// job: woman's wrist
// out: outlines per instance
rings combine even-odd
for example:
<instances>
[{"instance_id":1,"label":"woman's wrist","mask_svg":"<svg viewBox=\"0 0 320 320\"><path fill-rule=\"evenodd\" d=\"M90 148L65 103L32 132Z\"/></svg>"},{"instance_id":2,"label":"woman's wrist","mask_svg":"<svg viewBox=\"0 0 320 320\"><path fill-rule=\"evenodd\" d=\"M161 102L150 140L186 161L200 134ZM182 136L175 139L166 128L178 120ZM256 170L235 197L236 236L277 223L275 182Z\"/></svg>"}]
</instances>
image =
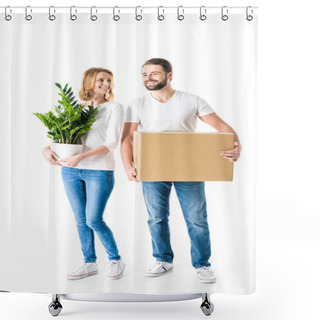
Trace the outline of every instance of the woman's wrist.
<instances>
[{"instance_id":1,"label":"woman's wrist","mask_svg":"<svg viewBox=\"0 0 320 320\"><path fill-rule=\"evenodd\" d=\"M84 160L86 157L84 153L81 153L77 155L80 161Z\"/></svg>"}]
</instances>

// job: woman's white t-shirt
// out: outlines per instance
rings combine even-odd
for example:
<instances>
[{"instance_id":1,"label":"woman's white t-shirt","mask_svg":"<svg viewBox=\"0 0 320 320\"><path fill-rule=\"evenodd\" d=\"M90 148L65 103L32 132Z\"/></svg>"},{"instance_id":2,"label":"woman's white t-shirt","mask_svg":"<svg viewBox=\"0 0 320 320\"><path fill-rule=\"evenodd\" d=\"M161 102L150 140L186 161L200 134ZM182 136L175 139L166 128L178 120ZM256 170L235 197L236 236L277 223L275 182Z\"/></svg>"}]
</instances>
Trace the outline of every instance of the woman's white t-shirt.
<instances>
[{"instance_id":1,"label":"woman's white t-shirt","mask_svg":"<svg viewBox=\"0 0 320 320\"><path fill-rule=\"evenodd\" d=\"M122 105L116 102L112 101L101 104L97 107L99 111L96 117L96 120L93 124L90 131L80 138L83 146L83 152L89 151L101 145L104 145L111 151L107 153L89 157L79 162L78 166L75 168L82 169L107 170L114 170L115 166L113 151L116 147L119 141L122 129L124 118L124 110Z\"/></svg>"},{"instance_id":2,"label":"woman's white t-shirt","mask_svg":"<svg viewBox=\"0 0 320 320\"><path fill-rule=\"evenodd\" d=\"M167 102L163 103L153 98L150 92L143 96L131 102L126 111L125 122L139 123L139 131L161 132L166 131L173 131L192 132L196 131L197 117L210 114L215 112L213 108L204 100L196 95L176 90L172 96Z\"/></svg>"}]
</instances>

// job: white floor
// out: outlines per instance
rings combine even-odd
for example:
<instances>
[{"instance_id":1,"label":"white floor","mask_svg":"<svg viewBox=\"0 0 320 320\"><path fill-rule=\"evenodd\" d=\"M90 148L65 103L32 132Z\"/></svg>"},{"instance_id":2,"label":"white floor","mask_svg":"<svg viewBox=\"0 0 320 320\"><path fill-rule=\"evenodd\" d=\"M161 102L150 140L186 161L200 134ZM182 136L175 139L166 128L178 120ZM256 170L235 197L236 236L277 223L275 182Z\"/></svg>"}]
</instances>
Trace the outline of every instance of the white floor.
<instances>
[{"instance_id":1,"label":"white floor","mask_svg":"<svg viewBox=\"0 0 320 320\"><path fill-rule=\"evenodd\" d=\"M257 271L257 290L255 294L246 296L228 295L212 295L210 299L214 302L215 310L211 318L217 319L274 320L316 320L320 319L320 311L318 306L320 281L320 261L314 259L315 248L312 241L294 244L291 240L290 244L276 242L266 244L262 243L258 244ZM86 302L62 300L63 309L58 318L65 319L97 319L169 319L205 319L200 309L200 299L194 300L176 302L144 303L122 303ZM51 295L17 293L0 293L0 319L10 320L21 319L26 320L51 319L47 306L51 300Z\"/></svg>"}]
</instances>

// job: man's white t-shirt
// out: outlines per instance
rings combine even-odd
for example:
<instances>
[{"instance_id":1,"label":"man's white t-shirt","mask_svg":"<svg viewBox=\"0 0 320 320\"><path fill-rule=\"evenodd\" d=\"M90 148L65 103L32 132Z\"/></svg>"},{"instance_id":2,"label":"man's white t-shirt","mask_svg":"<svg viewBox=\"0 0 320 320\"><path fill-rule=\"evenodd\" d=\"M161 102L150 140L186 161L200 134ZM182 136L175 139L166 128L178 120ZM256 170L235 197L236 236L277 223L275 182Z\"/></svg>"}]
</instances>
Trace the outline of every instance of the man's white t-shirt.
<instances>
[{"instance_id":1,"label":"man's white t-shirt","mask_svg":"<svg viewBox=\"0 0 320 320\"><path fill-rule=\"evenodd\" d=\"M126 110L125 122L139 123L139 131L159 132L168 131L173 131L192 132L196 131L197 118L200 116L204 116L215 112L213 108L204 100L196 95L176 90L171 98L167 102L163 103L152 97L151 92L131 102Z\"/></svg>"},{"instance_id":2,"label":"man's white t-shirt","mask_svg":"<svg viewBox=\"0 0 320 320\"><path fill-rule=\"evenodd\" d=\"M91 127L92 130L80 138L83 146L83 152L89 151L101 145L105 145L109 150L111 152L89 157L79 162L76 168L81 169L106 170L115 170L115 164L113 152L119 141L123 124L124 116L124 110L122 105L116 102L112 101L101 104L98 107L98 113L96 117L96 120Z\"/></svg>"}]
</instances>

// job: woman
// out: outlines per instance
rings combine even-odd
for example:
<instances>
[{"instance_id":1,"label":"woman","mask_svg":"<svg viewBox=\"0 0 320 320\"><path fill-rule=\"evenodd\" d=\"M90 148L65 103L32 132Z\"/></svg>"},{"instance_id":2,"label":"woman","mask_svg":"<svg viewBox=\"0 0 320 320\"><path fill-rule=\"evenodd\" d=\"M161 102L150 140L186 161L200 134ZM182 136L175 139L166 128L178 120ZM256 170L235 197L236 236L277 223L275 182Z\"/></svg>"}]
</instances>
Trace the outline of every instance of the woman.
<instances>
[{"instance_id":1,"label":"woman","mask_svg":"<svg viewBox=\"0 0 320 320\"><path fill-rule=\"evenodd\" d=\"M119 103L112 101L114 97L113 92L114 82L112 73L109 69L97 68L89 68L83 75L82 84L79 96L81 100L86 101L85 105L98 106L99 111L91 130L81 139L84 148L82 153L61 160L48 146L43 149L44 158L52 165L62 165L61 171L66 193L74 214L81 243L81 247L84 257L85 264L68 275L68 279L81 279L98 273L94 243L94 230L104 246L109 258L107 266L107 276L111 279L118 279L122 276L125 266L118 252L117 246L112 232L103 220L103 215L106 204L114 186L114 163L113 150L118 143L124 119L124 109Z\"/></svg>"}]
</instances>

